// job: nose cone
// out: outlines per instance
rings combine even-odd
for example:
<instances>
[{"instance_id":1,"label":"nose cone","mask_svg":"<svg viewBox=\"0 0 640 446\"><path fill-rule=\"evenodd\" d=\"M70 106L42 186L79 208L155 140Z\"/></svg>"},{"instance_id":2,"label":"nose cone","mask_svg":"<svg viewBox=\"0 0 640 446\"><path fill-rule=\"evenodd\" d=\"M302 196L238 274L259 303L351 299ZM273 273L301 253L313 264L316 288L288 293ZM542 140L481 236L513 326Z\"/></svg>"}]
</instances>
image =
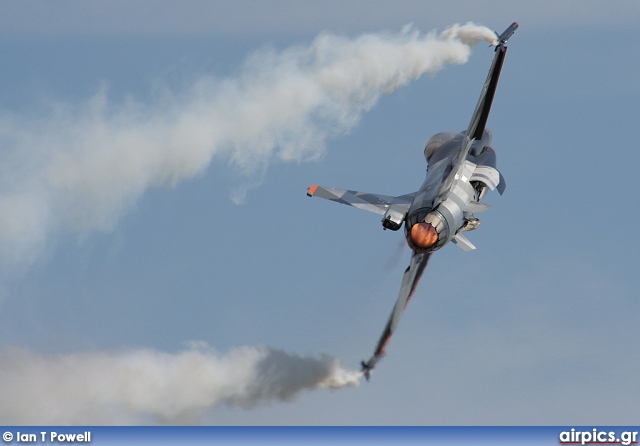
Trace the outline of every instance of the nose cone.
<instances>
[{"instance_id":1,"label":"nose cone","mask_svg":"<svg viewBox=\"0 0 640 446\"><path fill-rule=\"evenodd\" d=\"M413 225L410 233L411 241L416 245L421 248L430 248L436 244L438 240L438 235L434 227L427 223L421 222Z\"/></svg>"}]
</instances>

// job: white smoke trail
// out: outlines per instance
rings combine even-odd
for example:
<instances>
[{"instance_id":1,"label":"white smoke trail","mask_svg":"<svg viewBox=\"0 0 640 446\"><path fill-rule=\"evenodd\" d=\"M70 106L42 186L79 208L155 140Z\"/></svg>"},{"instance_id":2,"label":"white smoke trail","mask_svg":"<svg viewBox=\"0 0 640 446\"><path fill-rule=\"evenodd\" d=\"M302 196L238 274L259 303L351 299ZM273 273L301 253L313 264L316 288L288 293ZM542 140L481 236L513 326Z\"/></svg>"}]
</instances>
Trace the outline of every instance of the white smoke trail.
<instances>
[{"instance_id":1,"label":"white smoke trail","mask_svg":"<svg viewBox=\"0 0 640 446\"><path fill-rule=\"evenodd\" d=\"M174 355L153 350L132 350L119 352L71 354L47 356L16 348L5 348L0 354L0 424L35 425L147 424L151 422L166 424L196 424L202 421L202 415L219 405L226 405L248 409L258 404L276 401L290 401L302 391L320 388L337 388L357 385L362 374L342 369L337 360L327 356L303 357L267 348L245 347L235 349L223 356L201 346Z\"/></svg>"},{"instance_id":2,"label":"white smoke trail","mask_svg":"<svg viewBox=\"0 0 640 446\"><path fill-rule=\"evenodd\" d=\"M264 50L248 58L237 78L217 79L205 76L181 93L162 92L150 105L130 99L121 104L111 104L104 88L83 104L52 104L49 116L30 117L0 114L0 266L30 265L39 256L54 234L67 231L81 232L112 229L122 215L148 188L176 185L203 172L214 158L230 164L255 184L274 159L289 162L315 160L323 154L326 137L350 129L356 124L362 112L371 108L382 93L388 93L425 73L435 73L445 65L466 63L472 46L481 40L494 41L496 35L487 28L469 24L452 26L440 34L422 35L408 27L399 33L368 34L352 39L329 34L321 34L309 46L296 46L280 52ZM242 201L247 187L234 191L234 201Z\"/></svg>"}]
</instances>

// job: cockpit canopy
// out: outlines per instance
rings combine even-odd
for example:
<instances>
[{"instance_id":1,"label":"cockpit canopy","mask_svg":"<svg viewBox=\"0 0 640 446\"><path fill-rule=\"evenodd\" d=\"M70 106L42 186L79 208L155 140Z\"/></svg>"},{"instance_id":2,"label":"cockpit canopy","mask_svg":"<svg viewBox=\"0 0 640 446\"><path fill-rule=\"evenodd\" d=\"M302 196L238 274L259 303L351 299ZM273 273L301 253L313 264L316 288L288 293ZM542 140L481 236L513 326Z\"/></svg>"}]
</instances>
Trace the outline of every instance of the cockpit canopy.
<instances>
[{"instance_id":1,"label":"cockpit canopy","mask_svg":"<svg viewBox=\"0 0 640 446\"><path fill-rule=\"evenodd\" d=\"M427 142L424 151L424 155L427 163L434 153L446 142L454 138L457 134L450 132L442 132L432 136Z\"/></svg>"}]
</instances>

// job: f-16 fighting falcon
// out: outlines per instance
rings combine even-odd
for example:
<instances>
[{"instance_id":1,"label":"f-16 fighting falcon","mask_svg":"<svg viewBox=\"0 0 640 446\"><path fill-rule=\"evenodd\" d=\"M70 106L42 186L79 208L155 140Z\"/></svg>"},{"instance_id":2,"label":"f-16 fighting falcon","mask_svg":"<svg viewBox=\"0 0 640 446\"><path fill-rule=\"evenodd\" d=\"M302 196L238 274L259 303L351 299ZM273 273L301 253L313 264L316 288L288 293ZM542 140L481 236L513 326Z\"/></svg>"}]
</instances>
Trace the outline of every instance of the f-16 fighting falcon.
<instances>
[{"instance_id":1,"label":"f-16 fighting falcon","mask_svg":"<svg viewBox=\"0 0 640 446\"><path fill-rule=\"evenodd\" d=\"M307 192L307 196L316 196L383 215L382 228L397 231L403 224L407 242L413 252L410 264L405 271L397 300L384 330L369 361L361 361L362 372L367 380L376 363L384 356L387 345L399 322L401 316L416 287L432 253L451 241L466 252L476 248L462 233L478 228L480 221L475 215L486 211L491 207L481 201L487 190L497 189L501 196L505 189L505 180L496 168L496 153L490 145L492 137L491 131L485 128L507 49L506 44L519 25L515 21L499 36L496 32L495 54L490 70L468 128L460 133L438 133L429 139L424 150L427 166L426 179L417 192L395 197L312 185Z\"/></svg>"}]
</instances>

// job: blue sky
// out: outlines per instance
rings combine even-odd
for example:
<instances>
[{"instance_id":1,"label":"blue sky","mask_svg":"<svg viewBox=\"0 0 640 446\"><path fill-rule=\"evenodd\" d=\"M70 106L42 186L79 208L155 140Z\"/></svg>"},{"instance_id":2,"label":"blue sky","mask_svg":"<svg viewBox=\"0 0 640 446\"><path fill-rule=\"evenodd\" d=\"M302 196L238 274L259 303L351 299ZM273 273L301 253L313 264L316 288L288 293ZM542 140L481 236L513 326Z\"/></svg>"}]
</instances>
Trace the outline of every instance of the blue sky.
<instances>
[{"instance_id":1,"label":"blue sky","mask_svg":"<svg viewBox=\"0 0 640 446\"><path fill-rule=\"evenodd\" d=\"M638 8L634 2L537 2L535 6L514 6L509 2L403 2L393 6L384 2L340 3L258 2L188 2L160 4L142 1L129 8L125 2L67 3L54 12L46 2L7 2L1 21L0 112L37 133L51 117L50 104L84 104L102 88L111 104L123 104L130 98L141 104L157 104L158 87L181 93L203 75L234 79L247 56L261 48L282 49L311 42L322 30L355 37L364 32L397 31L407 23L424 32L471 20L500 32L516 19L521 27L513 36L488 124L507 185L504 197L491 193L486 200L495 206L469 238L479 249L469 254L450 246L435 254L372 382L336 391L322 389L301 394L292 401L263 404L248 410L220 405L204 414L206 424L420 424L623 424L636 422L639 319L636 231L640 215L634 199L639 156L633 131L640 111ZM16 346L47 355L149 348L173 354L182 351L189 341L203 341L223 355L235 347L263 345L300 355L328 353L352 369L370 355L389 314L410 255L401 233L382 231L378 216L305 196L306 187L314 183L393 195L414 191L424 179L423 145L433 133L466 128L494 53L482 41L465 65L449 66L435 76L426 75L385 96L350 130L327 138L325 155L311 162L287 162L272 158L266 168L246 176L223 155L215 156L207 169L170 187L152 187L131 202L109 224L97 229L60 225L26 262L3 259L0 337L5 348ZM2 172L10 177L30 166L3 140ZM230 196L250 184L243 204L235 204Z\"/></svg>"}]
</instances>

